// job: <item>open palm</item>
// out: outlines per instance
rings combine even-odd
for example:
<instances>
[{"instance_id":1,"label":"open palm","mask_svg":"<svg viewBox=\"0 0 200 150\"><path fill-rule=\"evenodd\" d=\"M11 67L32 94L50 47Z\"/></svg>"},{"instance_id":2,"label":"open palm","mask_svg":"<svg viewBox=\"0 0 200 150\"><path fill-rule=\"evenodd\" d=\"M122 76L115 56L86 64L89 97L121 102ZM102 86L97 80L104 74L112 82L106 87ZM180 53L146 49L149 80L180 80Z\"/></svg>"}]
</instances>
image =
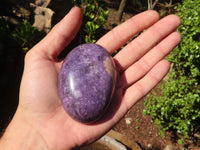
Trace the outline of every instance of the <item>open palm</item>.
<instances>
[{"instance_id":1,"label":"open palm","mask_svg":"<svg viewBox=\"0 0 200 150\"><path fill-rule=\"evenodd\" d=\"M71 119L63 109L58 93L57 84L58 75L62 62L58 62L56 58L61 51L68 45L75 36L78 31L81 24L82 15L80 9L75 6L62 21L55 26L52 30L44 39L28 52L25 58L25 67L20 90L20 99L18 108L16 114L25 120L25 122L35 130L46 145L47 149L70 149L85 144L89 143L97 139L104 134L125 115L129 108L149 92L152 88L158 84L167 73L170 67L169 61L163 60L169 52L180 42L181 36L174 30L180 25L180 21L177 16L173 15L164 18L159 21L159 15L154 11L147 11L137 15L115 28L96 42L108 50L110 54L124 45L134 36L143 31L140 36L127 44L114 58L119 74L114 96L107 113L103 117L101 120L93 124L83 124Z\"/></svg>"}]
</instances>

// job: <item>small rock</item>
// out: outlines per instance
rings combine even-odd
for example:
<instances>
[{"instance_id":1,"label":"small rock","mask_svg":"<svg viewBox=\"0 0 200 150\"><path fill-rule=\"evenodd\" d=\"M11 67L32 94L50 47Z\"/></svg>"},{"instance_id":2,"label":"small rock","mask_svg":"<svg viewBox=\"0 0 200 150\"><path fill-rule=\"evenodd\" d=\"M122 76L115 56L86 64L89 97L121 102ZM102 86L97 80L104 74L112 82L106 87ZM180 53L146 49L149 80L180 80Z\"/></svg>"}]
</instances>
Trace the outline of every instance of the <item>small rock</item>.
<instances>
[{"instance_id":1,"label":"small rock","mask_svg":"<svg viewBox=\"0 0 200 150\"><path fill-rule=\"evenodd\" d=\"M174 146L170 145L168 145L163 149L166 150L174 150L175 149Z\"/></svg>"},{"instance_id":2,"label":"small rock","mask_svg":"<svg viewBox=\"0 0 200 150\"><path fill-rule=\"evenodd\" d=\"M198 133L194 134L194 138L195 137L199 139L200 139L200 134L196 134Z\"/></svg>"},{"instance_id":3,"label":"small rock","mask_svg":"<svg viewBox=\"0 0 200 150\"><path fill-rule=\"evenodd\" d=\"M46 7L49 5L50 1L51 0L36 0L35 3L35 4L39 6Z\"/></svg>"},{"instance_id":4,"label":"small rock","mask_svg":"<svg viewBox=\"0 0 200 150\"><path fill-rule=\"evenodd\" d=\"M31 6L35 8L34 13L35 14L34 17L34 22L33 26L38 28L39 31L43 31L42 30L46 32L47 33L49 32L52 26L51 24L52 20L52 17L54 13L51 9L38 6L34 4L31 4Z\"/></svg>"},{"instance_id":5,"label":"small rock","mask_svg":"<svg viewBox=\"0 0 200 150\"><path fill-rule=\"evenodd\" d=\"M152 149L152 144L149 144L147 145L148 149Z\"/></svg>"},{"instance_id":6,"label":"small rock","mask_svg":"<svg viewBox=\"0 0 200 150\"><path fill-rule=\"evenodd\" d=\"M125 121L127 125L131 124L132 120L132 118L125 118Z\"/></svg>"}]
</instances>

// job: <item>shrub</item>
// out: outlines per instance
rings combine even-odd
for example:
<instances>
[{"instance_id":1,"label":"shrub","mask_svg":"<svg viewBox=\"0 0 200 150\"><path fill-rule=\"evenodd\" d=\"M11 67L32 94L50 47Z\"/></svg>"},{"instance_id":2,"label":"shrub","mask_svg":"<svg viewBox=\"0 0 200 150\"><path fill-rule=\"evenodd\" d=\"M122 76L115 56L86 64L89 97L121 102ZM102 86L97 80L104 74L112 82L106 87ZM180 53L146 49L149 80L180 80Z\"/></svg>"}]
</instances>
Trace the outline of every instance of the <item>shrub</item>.
<instances>
[{"instance_id":1,"label":"shrub","mask_svg":"<svg viewBox=\"0 0 200 150\"><path fill-rule=\"evenodd\" d=\"M159 126L162 133L166 131L172 131L176 132L180 139L178 142L183 144L183 139L193 135L199 129L200 115L200 8L200 0L184 0L182 4L178 4L175 8L182 21L182 25L178 29L182 36L182 41L179 46L175 48L173 52L169 55L168 59L172 64L172 68L169 74L167 79L165 79L161 87L162 91L161 96L157 95L150 95L145 101L146 109L145 107L144 114L152 116L152 120Z\"/></svg>"},{"instance_id":2,"label":"shrub","mask_svg":"<svg viewBox=\"0 0 200 150\"><path fill-rule=\"evenodd\" d=\"M102 0L73 0L73 3L81 7L83 11L83 30L84 42L88 43L92 43L96 42L96 35L98 31L105 23L108 16L108 11L106 8L106 3Z\"/></svg>"},{"instance_id":3,"label":"shrub","mask_svg":"<svg viewBox=\"0 0 200 150\"><path fill-rule=\"evenodd\" d=\"M18 43L18 44L21 48L24 53L25 53L37 43L44 35L44 33L40 31L35 27L32 27L30 23L31 22L29 22L25 20L24 21L22 24L16 25L11 24L7 21L5 19L1 18L0 21L0 30L6 34L10 36L11 41L13 41L13 40Z\"/></svg>"},{"instance_id":4,"label":"shrub","mask_svg":"<svg viewBox=\"0 0 200 150\"><path fill-rule=\"evenodd\" d=\"M24 20L23 24L20 25L16 27L14 31L13 31L11 35L12 35L13 39L17 41L18 43L22 48L23 52L25 52L25 53L30 49L41 39L43 34L44 34L43 32L39 31L38 30L36 27L32 27L32 26L29 22L25 21Z\"/></svg>"}]
</instances>

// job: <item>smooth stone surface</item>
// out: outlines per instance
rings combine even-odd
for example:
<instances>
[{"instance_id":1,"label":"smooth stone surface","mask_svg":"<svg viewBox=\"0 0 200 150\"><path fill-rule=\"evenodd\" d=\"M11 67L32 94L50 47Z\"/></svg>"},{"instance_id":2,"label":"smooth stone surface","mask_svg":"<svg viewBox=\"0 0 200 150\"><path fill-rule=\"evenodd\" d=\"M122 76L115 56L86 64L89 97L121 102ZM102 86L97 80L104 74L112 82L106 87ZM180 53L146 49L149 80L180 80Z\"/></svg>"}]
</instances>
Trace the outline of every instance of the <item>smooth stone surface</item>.
<instances>
[{"instance_id":1,"label":"smooth stone surface","mask_svg":"<svg viewBox=\"0 0 200 150\"><path fill-rule=\"evenodd\" d=\"M99 45L95 44L83 44L73 49L67 56L64 61L59 74L58 81L58 88L61 100L63 104L65 111L74 119L84 123L88 123L93 122L100 118L103 114L108 106L111 100L115 87L117 75L114 62L112 58L109 54L104 48Z\"/></svg>"}]
</instances>

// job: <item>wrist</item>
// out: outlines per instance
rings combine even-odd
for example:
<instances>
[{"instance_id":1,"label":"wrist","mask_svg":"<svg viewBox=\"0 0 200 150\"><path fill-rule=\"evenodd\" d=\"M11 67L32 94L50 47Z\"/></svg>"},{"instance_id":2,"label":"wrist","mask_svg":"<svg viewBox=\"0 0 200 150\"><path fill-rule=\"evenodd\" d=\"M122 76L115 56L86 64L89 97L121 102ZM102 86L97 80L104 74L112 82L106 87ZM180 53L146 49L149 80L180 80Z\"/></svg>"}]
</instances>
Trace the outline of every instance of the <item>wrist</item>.
<instances>
[{"instance_id":1,"label":"wrist","mask_svg":"<svg viewBox=\"0 0 200 150\"><path fill-rule=\"evenodd\" d=\"M18 149L21 150L21 149L26 150L30 150L34 149L41 150L48 150L47 145L40 134L29 124L23 119L22 115L19 114L21 113L16 113L14 117L5 131L5 132L0 140L0 149L13 150L13 149L18 150Z\"/></svg>"}]
</instances>

